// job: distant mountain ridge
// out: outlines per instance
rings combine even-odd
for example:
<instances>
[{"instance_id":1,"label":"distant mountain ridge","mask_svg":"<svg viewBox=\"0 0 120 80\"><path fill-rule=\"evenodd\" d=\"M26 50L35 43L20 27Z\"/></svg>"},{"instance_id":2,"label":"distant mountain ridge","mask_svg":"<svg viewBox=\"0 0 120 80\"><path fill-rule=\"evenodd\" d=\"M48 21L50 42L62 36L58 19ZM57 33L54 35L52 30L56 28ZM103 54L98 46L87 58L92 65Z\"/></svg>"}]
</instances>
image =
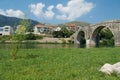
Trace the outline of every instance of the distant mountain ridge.
<instances>
[{"instance_id":1,"label":"distant mountain ridge","mask_svg":"<svg viewBox=\"0 0 120 80\"><path fill-rule=\"evenodd\" d=\"M64 24L75 24L77 26L89 26L91 23L80 21L71 21L73 22L68 22Z\"/></svg>"},{"instance_id":2,"label":"distant mountain ridge","mask_svg":"<svg viewBox=\"0 0 120 80\"><path fill-rule=\"evenodd\" d=\"M71 21L73 22L69 22L62 24L58 24L58 26L65 26L75 24L73 25L79 26L83 26L81 27L88 26L92 23L90 23L81 21Z\"/></svg>"},{"instance_id":3,"label":"distant mountain ridge","mask_svg":"<svg viewBox=\"0 0 120 80\"><path fill-rule=\"evenodd\" d=\"M11 17L0 15L0 27L6 26L7 25L13 27L15 27L20 24L20 22L22 19L14 17ZM34 25L39 24L39 22L34 20L28 19L29 23L30 21L30 26L28 27L33 28Z\"/></svg>"},{"instance_id":4,"label":"distant mountain ridge","mask_svg":"<svg viewBox=\"0 0 120 80\"><path fill-rule=\"evenodd\" d=\"M20 24L20 22L22 19L14 17L11 17L0 15L0 27L6 26L7 25L15 28L16 26ZM90 23L79 21L71 21L73 22L61 23L63 24L58 24L58 26L61 26L61 27L67 25L71 24L75 24L77 26L89 26L90 24ZM27 20L31 23L30 24L29 28L33 28L35 25L40 23L40 22L30 19ZM52 25L52 24L45 23L45 24ZM55 25L56 26L57 28L57 25Z\"/></svg>"}]
</instances>

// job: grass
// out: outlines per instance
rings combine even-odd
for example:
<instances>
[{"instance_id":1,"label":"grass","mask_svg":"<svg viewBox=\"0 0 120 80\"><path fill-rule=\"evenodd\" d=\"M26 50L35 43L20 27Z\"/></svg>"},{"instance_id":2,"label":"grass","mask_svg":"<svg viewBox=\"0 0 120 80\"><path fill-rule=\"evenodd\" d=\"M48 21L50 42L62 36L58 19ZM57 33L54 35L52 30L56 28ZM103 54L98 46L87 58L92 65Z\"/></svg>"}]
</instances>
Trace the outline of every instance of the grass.
<instances>
[{"instance_id":1,"label":"grass","mask_svg":"<svg viewBox=\"0 0 120 80\"><path fill-rule=\"evenodd\" d=\"M50 49L46 48L47 49L40 48L42 49L22 49L18 52L17 56L17 60L13 61L11 58L10 49L0 49L0 80L119 80L119 78L115 75L108 76L98 71L103 64L108 63L115 63L119 61L120 61L120 49L118 48L92 48L88 49L72 48L54 48Z\"/></svg>"}]
</instances>

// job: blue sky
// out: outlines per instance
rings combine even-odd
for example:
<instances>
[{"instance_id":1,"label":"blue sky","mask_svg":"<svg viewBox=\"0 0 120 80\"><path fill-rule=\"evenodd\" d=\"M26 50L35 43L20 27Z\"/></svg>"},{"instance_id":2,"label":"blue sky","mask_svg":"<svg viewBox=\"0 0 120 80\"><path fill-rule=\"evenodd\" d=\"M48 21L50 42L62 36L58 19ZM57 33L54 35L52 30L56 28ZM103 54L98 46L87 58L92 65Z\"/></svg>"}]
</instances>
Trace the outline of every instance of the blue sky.
<instances>
[{"instance_id":1,"label":"blue sky","mask_svg":"<svg viewBox=\"0 0 120 80\"><path fill-rule=\"evenodd\" d=\"M28 18L39 21L40 22L48 23L52 23L56 24L59 23L63 23L71 21L83 21L93 23L101 22L102 21L109 20L120 19L120 0L0 0L0 14L12 17L16 17L23 18L26 14L27 18Z\"/></svg>"}]
</instances>

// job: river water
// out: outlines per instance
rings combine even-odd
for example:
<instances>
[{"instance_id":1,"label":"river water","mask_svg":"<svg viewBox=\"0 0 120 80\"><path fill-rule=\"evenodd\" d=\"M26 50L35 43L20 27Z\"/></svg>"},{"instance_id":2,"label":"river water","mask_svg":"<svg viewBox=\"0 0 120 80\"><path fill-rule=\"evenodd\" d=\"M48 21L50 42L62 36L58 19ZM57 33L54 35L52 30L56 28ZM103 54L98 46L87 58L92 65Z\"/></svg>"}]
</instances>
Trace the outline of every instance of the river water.
<instances>
[{"instance_id":1,"label":"river water","mask_svg":"<svg viewBox=\"0 0 120 80\"><path fill-rule=\"evenodd\" d=\"M20 48L28 49L41 48L80 48L80 46L79 45L71 44L46 44L32 43L23 43L25 44L21 44ZM0 49L8 49L12 47L12 44L8 43L0 43Z\"/></svg>"}]
</instances>

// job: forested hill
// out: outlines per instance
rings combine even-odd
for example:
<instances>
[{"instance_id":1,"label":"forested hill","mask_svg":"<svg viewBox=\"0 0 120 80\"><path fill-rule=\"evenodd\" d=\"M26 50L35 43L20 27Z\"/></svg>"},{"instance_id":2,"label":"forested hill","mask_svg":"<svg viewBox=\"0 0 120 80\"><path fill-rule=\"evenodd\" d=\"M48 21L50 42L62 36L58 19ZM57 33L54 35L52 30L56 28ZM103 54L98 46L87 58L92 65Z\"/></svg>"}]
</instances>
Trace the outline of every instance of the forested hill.
<instances>
[{"instance_id":1,"label":"forested hill","mask_svg":"<svg viewBox=\"0 0 120 80\"><path fill-rule=\"evenodd\" d=\"M78 26L89 26L91 23L79 21L71 21L73 22L64 23L67 24L76 24Z\"/></svg>"},{"instance_id":2,"label":"forested hill","mask_svg":"<svg viewBox=\"0 0 120 80\"><path fill-rule=\"evenodd\" d=\"M84 26L82 27L87 26L89 26L91 23L79 21L73 21L71 22L64 23L62 24L57 24L60 26L65 26L69 25L74 24L77 26Z\"/></svg>"},{"instance_id":3,"label":"forested hill","mask_svg":"<svg viewBox=\"0 0 120 80\"><path fill-rule=\"evenodd\" d=\"M19 25L19 24L22 19L14 17L9 17L1 15L0 16L0 27L2 27L8 25L12 27L14 27L18 25ZM31 28L35 25L39 23L39 22L29 19L27 20L30 22L30 26L29 27Z\"/></svg>"}]
</instances>

